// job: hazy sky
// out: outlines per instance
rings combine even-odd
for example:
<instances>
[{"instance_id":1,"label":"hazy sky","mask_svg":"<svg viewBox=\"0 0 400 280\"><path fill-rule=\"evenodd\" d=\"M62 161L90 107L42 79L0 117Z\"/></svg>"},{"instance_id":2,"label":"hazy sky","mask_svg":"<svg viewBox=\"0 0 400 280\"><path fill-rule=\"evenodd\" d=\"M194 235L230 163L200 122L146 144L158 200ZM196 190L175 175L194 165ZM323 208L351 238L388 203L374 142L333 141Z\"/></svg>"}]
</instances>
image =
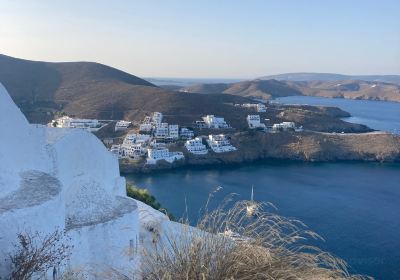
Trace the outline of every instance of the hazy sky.
<instances>
[{"instance_id":1,"label":"hazy sky","mask_svg":"<svg viewBox=\"0 0 400 280\"><path fill-rule=\"evenodd\" d=\"M322 0L270 0L158 0L123 0L0 0L0 53L27 59L54 61L95 61L110 65L143 77L253 78L268 74L305 71L310 72L334 72L348 74L400 74L400 0Z\"/></svg>"}]
</instances>

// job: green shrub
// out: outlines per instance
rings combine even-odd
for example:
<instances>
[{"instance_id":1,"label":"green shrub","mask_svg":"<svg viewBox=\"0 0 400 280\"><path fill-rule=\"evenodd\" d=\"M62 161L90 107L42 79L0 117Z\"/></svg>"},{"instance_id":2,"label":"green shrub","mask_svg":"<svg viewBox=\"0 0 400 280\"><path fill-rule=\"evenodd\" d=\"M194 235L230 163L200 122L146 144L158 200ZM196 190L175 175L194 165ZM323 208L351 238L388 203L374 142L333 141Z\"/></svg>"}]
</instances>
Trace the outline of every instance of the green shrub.
<instances>
[{"instance_id":1,"label":"green shrub","mask_svg":"<svg viewBox=\"0 0 400 280\"><path fill-rule=\"evenodd\" d=\"M126 188L127 192L127 195L132 198L140 201L163 213L167 215L170 219L171 220L175 220L172 214L171 214L164 208L161 205L156 199L153 195L151 195L147 189L142 189L130 184L127 184Z\"/></svg>"}]
</instances>

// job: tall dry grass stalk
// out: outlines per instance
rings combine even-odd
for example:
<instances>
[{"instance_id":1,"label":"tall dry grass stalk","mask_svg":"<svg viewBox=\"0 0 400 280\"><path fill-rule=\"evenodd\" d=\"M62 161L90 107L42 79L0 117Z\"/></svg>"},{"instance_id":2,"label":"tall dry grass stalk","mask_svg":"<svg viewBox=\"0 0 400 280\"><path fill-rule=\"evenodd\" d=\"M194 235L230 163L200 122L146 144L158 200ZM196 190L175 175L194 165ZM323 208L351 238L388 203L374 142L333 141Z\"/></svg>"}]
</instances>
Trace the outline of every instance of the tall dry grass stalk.
<instances>
[{"instance_id":1,"label":"tall dry grass stalk","mask_svg":"<svg viewBox=\"0 0 400 280\"><path fill-rule=\"evenodd\" d=\"M311 231L300 221L286 218L270 212L272 205L265 203L257 203L250 201L241 201L233 203L231 199L227 199L220 207L210 212L205 210L195 228L189 226L186 220L180 230L172 229L162 234L160 241L147 248L144 253L141 266L143 279L154 280L210 280L231 279L239 280L262 279L280 279L284 280L305 279L309 280L338 279L372 279L356 275L350 275L345 262L314 246L307 245L309 240L322 239L318 235ZM248 212L249 206L255 209L251 216Z\"/></svg>"}]
</instances>

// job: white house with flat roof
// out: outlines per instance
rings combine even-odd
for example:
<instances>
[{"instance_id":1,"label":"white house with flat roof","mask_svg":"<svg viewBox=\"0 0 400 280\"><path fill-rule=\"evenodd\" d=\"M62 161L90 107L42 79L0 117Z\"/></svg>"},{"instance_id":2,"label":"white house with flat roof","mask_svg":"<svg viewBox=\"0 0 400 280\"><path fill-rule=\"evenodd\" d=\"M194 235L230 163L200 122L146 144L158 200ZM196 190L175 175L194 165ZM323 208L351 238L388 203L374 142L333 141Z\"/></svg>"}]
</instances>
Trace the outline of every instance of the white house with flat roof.
<instances>
[{"instance_id":1,"label":"white house with flat roof","mask_svg":"<svg viewBox=\"0 0 400 280\"><path fill-rule=\"evenodd\" d=\"M260 116L258 115L248 115L246 119L249 127L251 129L261 128L265 128L266 127L265 124L261 123L260 120Z\"/></svg>"},{"instance_id":2,"label":"white house with flat roof","mask_svg":"<svg viewBox=\"0 0 400 280\"><path fill-rule=\"evenodd\" d=\"M121 120L117 122L115 126L115 131L124 131L128 129L128 128L132 123L133 122L122 120Z\"/></svg>"},{"instance_id":3,"label":"white house with flat roof","mask_svg":"<svg viewBox=\"0 0 400 280\"><path fill-rule=\"evenodd\" d=\"M259 112L266 112L266 108L265 104L261 103L258 103L256 106L256 111Z\"/></svg>"},{"instance_id":4,"label":"white house with flat roof","mask_svg":"<svg viewBox=\"0 0 400 280\"><path fill-rule=\"evenodd\" d=\"M155 164L160 160L164 160L170 163L172 163L177 160L183 159L184 157L183 153L181 152L171 152L166 148L162 148L158 149L148 149L147 165L148 164Z\"/></svg>"},{"instance_id":5,"label":"white house with flat roof","mask_svg":"<svg viewBox=\"0 0 400 280\"><path fill-rule=\"evenodd\" d=\"M207 148L203 143L201 138L197 137L195 139L187 140L185 143L185 147L188 151L189 152L196 155L204 155L208 153L208 149Z\"/></svg>"},{"instance_id":6,"label":"white house with flat roof","mask_svg":"<svg viewBox=\"0 0 400 280\"><path fill-rule=\"evenodd\" d=\"M147 145L146 145L143 143L137 143L133 144L122 144L121 147L121 152L122 156L130 157L133 158L137 158L146 154L147 150L148 150Z\"/></svg>"},{"instance_id":7,"label":"white house with flat roof","mask_svg":"<svg viewBox=\"0 0 400 280\"><path fill-rule=\"evenodd\" d=\"M110 152L117 156L119 158L123 157L122 156L121 151L121 145L112 145L110 149Z\"/></svg>"},{"instance_id":8,"label":"white house with flat roof","mask_svg":"<svg viewBox=\"0 0 400 280\"><path fill-rule=\"evenodd\" d=\"M258 112L266 112L266 108L265 104L261 103L246 103L241 105L243 106L241 107L248 108L253 108Z\"/></svg>"},{"instance_id":9,"label":"white house with flat roof","mask_svg":"<svg viewBox=\"0 0 400 280\"><path fill-rule=\"evenodd\" d=\"M137 133L133 133L135 134L128 134L125 136L124 143L128 143L126 144L132 143L130 144L137 143L148 143L150 140L150 135Z\"/></svg>"},{"instance_id":10,"label":"white house with flat roof","mask_svg":"<svg viewBox=\"0 0 400 280\"><path fill-rule=\"evenodd\" d=\"M63 128L72 128L91 129L99 128L102 126L101 125L97 119L85 119L73 118L66 116L62 117L52 121L53 126Z\"/></svg>"},{"instance_id":11,"label":"white house with flat roof","mask_svg":"<svg viewBox=\"0 0 400 280\"><path fill-rule=\"evenodd\" d=\"M192 139L194 136L194 132L191 130L187 128L184 128L184 127L180 129L180 137L183 139Z\"/></svg>"},{"instance_id":12,"label":"white house with flat roof","mask_svg":"<svg viewBox=\"0 0 400 280\"><path fill-rule=\"evenodd\" d=\"M224 134L220 134L218 135L209 135L208 140L207 138L207 143L212 150L213 151L217 153L219 153L235 151L238 150L233 146L232 146L230 142Z\"/></svg>"},{"instance_id":13,"label":"white house with flat roof","mask_svg":"<svg viewBox=\"0 0 400 280\"><path fill-rule=\"evenodd\" d=\"M159 112L154 112L152 116L152 123L157 126L157 125L161 124L163 118L163 114Z\"/></svg>"},{"instance_id":14,"label":"white house with flat roof","mask_svg":"<svg viewBox=\"0 0 400 280\"><path fill-rule=\"evenodd\" d=\"M154 137L158 139L164 139L168 138L169 134L169 128L168 123L161 123L156 126L154 134Z\"/></svg>"},{"instance_id":15,"label":"white house with flat roof","mask_svg":"<svg viewBox=\"0 0 400 280\"><path fill-rule=\"evenodd\" d=\"M213 115L206 115L206 116L202 118L204 122L208 128L218 129L225 128L229 128L229 126L224 119L225 118L219 117L217 117Z\"/></svg>"},{"instance_id":16,"label":"white house with flat roof","mask_svg":"<svg viewBox=\"0 0 400 280\"><path fill-rule=\"evenodd\" d=\"M175 124L170 124L168 127L168 138L172 140L177 140L179 137L179 125Z\"/></svg>"},{"instance_id":17,"label":"white house with flat roof","mask_svg":"<svg viewBox=\"0 0 400 280\"><path fill-rule=\"evenodd\" d=\"M295 123L293 122L281 122L283 123L278 123L273 125L272 128L275 131L280 131L295 130Z\"/></svg>"}]
</instances>

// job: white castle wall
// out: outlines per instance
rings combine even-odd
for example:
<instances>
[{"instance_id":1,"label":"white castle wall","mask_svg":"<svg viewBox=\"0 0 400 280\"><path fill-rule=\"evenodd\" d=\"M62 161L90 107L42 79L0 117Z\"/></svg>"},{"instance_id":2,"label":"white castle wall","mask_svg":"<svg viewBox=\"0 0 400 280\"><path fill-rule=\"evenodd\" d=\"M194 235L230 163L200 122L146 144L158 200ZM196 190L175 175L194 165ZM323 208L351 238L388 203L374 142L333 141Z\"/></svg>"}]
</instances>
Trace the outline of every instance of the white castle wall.
<instances>
[{"instance_id":1,"label":"white castle wall","mask_svg":"<svg viewBox=\"0 0 400 280\"><path fill-rule=\"evenodd\" d=\"M74 247L69 264L70 268L81 267L99 269L108 266L131 269L138 265L137 249L138 249L139 220L136 200L126 197L124 178L120 177L117 159L110 154L97 138L85 131L49 128L36 125L30 125L8 95L4 88L0 83L0 259L5 260L12 249L11 244L16 242L17 233L25 231L39 232L43 235L53 232L58 228L66 230ZM8 263L2 261L0 267L0 278L6 276L9 271Z\"/></svg>"}]
</instances>

